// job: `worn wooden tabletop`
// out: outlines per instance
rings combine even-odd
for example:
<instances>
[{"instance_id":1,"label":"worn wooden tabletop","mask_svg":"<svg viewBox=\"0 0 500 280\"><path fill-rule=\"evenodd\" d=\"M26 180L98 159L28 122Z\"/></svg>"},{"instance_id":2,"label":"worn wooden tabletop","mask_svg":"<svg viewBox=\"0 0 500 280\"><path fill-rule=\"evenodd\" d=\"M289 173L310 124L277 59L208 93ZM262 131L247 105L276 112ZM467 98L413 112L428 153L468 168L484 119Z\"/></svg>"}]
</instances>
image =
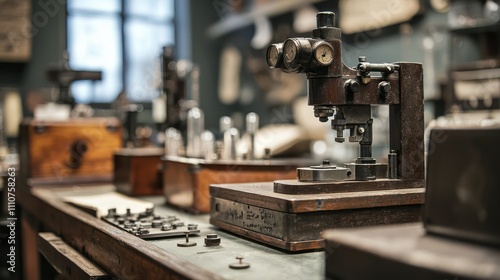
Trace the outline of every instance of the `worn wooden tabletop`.
<instances>
[{"instance_id":1,"label":"worn wooden tabletop","mask_svg":"<svg viewBox=\"0 0 500 280\"><path fill-rule=\"evenodd\" d=\"M324 252L312 252L297 254L289 254L236 236L219 230L208 223L208 215L192 215L164 206L164 197L147 197L142 199L153 201L156 206L155 212L165 215L175 215L185 222L198 224L201 234L197 237L193 237L189 240L197 242L197 246L185 248L176 245L183 238L164 239L145 241L110 225L62 201L62 197L70 195L89 194L114 191L114 187L108 185L98 187L40 188L22 192L20 200L22 206L27 212L74 248L114 277L121 279L287 279L294 280L324 279ZM204 247L204 241L207 233L217 233L222 239L220 247ZM229 264L235 263L237 255L244 257L244 262L250 263L250 268L239 270L229 268Z\"/></svg>"}]
</instances>

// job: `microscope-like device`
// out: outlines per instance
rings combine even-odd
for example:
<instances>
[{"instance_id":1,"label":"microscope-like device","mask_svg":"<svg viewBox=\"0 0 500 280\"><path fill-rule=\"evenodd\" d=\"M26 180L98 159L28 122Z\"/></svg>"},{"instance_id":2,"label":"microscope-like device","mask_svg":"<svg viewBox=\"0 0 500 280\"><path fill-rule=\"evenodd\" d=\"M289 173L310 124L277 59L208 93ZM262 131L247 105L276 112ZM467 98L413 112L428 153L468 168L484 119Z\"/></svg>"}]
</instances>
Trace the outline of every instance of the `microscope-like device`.
<instances>
[{"instance_id":1,"label":"microscope-like device","mask_svg":"<svg viewBox=\"0 0 500 280\"><path fill-rule=\"evenodd\" d=\"M102 80L102 71L73 70L71 69L51 68L46 71L46 73L48 80L58 85L59 87L59 94L58 103L71 105L73 107L76 102L71 94L70 89L71 84L75 81L87 80L94 81L98 81Z\"/></svg>"},{"instance_id":2,"label":"microscope-like device","mask_svg":"<svg viewBox=\"0 0 500 280\"><path fill-rule=\"evenodd\" d=\"M272 183L219 185L211 185L211 223L226 230L290 251L318 249L322 247L321 232L325 229L420 221L420 208L424 200L424 131L423 108L423 70L421 64L401 62L389 63L368 63L365 57L360 57L358 64L354 69L343 64L342 57L341 29L334 27L335 15L331 12L319 12L317 16L317 25L312 38L289 38L284 43L274 44L268 48L266 58L269 66L290 73L305 73L308 81L308 104L314 107L314 114L322 122L326 122L331 118L332 129L336 131L336 142L345 142L345 130L349 130L348 141L359 143L359 157L343 166L335 166L326 161L316 166L297 168L297 180L279 180ZM390 141L387 161L379 162L372 156L373 119L370 112L375 105L388 105Z\"/></svg>"}]
</instances>

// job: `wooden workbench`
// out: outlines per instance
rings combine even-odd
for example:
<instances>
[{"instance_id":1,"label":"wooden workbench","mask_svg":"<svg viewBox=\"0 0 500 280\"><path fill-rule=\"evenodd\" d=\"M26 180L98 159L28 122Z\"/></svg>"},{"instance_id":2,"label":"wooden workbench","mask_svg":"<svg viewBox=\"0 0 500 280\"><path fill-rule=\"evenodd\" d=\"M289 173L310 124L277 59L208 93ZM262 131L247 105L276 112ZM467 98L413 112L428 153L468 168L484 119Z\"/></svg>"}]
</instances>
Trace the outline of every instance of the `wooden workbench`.
<instances>
[{"instance_id":1,"label":"wooden workbench","mask_svg":"<svg viewBox=\"0 0 500 280\"><path fill-rule=\"evenodd\" d=\"M155 211L164 215L176 215L184 221L198 223L201 235L190 239L198 243L197 247L183 248L175 246L180 238L145 241L94 217L75 207L63 202L61 198L67 195L90 194L114 191L114 187L109 185L97 187L77 187L61 188L41 187L29 189L20 189L18 195L23 211L23 245L25 257L32 260L24 263L25 279L40 279L36 260L38 244L38 233L42 227L49 230L70 246L112 277L119 279L324 279L324 252L311 252L300 254L290 254L249 241L221 231L208 224L208 215L193 216L164 206L164 197L143 198L155 202ZM215 232L222 238L221 247L215 248L203 246L205 234ZM234 263L236 255L242 255L251 266L249 269L235 270L229 268L229 264Z\"/></svg>"}]
</instances>

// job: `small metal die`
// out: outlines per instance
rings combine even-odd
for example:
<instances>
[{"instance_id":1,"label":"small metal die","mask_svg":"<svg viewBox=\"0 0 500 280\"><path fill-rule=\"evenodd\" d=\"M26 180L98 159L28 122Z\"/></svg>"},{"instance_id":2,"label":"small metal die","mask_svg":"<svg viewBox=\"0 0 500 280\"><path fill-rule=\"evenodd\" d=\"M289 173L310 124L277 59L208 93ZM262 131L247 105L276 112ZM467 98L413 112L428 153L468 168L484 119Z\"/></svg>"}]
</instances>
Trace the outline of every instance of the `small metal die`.
<instances>
[{"instance_id":1,"label":"small metal die","mask_svg":"<svg viewBox=\"0 0 500 280\"><path fill-rule=\"evenodd\" d=\"M237 256L236 259L240 262L234 263L229 265L230 268L235 269L246 269L250 267L250 264L242 261L244 258L241 256Z\"/></svg>"},{"instance_id":2,"label":"small metal die","mask_svg":"<svg viewBox=\"0 0 500 280\"><path fill-rule=\"evenodd\" d=\"M146 228L150 228L152 227L152 223L148 222L141 222L140 226L143 228L148 229Z\"/></svg>"},{"instance_id":3,"label":"small metal die","mask_svg":"<svg viewBox=\"0 0 500 280\"><path fill-rule=\"evenodd\" d=\"M173 228L171 224L164 224L163 226L162 224L161 230L164 231L169 231L173 229Z\"/></svg>"},{"instance_id":4,"label":"small metal die","mask_svg":"<svg viewBox=\"0 0 500 280\"><path fill-rule=\"evenodd\" d=\"M128 229L132 228L135 224L133 223L125 223L124 226L124 228Z\"/></svg>"},{"instance_id":5,"label":"small metal die","mask_svg":"<svg viewBox=\"0 0 500 280\"><path fill-rule=\"evenodd\" d=\"M189 234L190 232L188 231L183 232L185 233L185 237L186 237L185 243L181 242L177 243L177 246L182 247L191 247L196 246L197 243L195 242L189 242Z\"/></svg>"},{"instance_id":6,"label":"small metal die","mask_svg":"<svg viewBox=\"0 0 500 280\"><path fill-rule=\"evenodd\" d=\"M221 241L221 239L217 234L213 233L209 233L205 239L204 240L205 244L207 247L214 246L219 246Z\"/></svg>"},{"instance_id":7,"label":"small metal die","mask_svg":"<svg viewBox=\"0 0 500 280\"><path fill-rule=\"evenodd\" d=\"M184 226L184 222L183 222L176 220L173 222L171 223L176 227L182 227ZM189 229L191 230L195 230L196 228L194 229Z\"/></svg>"},{"instance_id":8,"label":"small metal die","mask_svg":"<svg viewBox=\"0 0 500 280\"><path fill-rule=\"evenodd\" d=\"M108 211L108 213L106 217L110 218L114 217L114 216L116 213L116 208L109 208Z\"/></svg>"},{"instance_id":9,"label":"small metal die","mask_svg":"<svg viewBox=\"0 0 500 280\"><path fill-rule=\"evenodd\" d=\"M297 168L297 177L298 181L305 182L319 182L317 181L328 182L341 181L345 180L350 179L351 171L350 169L342 167L337 167L331 164L329 160L324 160L321 165L317 166L303 167Z\"/></svg>"}]
</instances>

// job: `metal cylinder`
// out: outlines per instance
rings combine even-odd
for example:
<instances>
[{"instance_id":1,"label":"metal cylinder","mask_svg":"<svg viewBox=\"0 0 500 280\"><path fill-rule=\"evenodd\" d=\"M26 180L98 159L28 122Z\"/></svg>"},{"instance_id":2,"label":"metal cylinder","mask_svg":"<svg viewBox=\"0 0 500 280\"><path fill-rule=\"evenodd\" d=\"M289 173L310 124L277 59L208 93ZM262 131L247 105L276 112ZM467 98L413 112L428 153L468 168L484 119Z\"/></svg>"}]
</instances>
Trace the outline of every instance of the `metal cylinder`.
<instances>
[{"instance_id":1,"label":"metal cylinder","mask_svg":"<svg viewBox=\"0 0 500 280\"><path fill-rule=\"evenodd\" d=\"M248 113L246 117L246 129L247 133L251 133L251 134L255 133L258 129L259 125L259 117L256 113L252 112L250 113Z\"/></svg>"},{"instance_id":2,"label":"metal cylinder","mask_svg":"<svg viewBox=\"0 0 500 280\"><path fill-rule=\"evenodd\" d=\"M333 12L318 12L316 18L317 16L317 28L332 27L334 27L335 15Z\"/></svg>"},{"instance_id":3,"label":"metal cylinder","mask_svg":"<svg viewBox=\"0 0 500 280\"><path fill-rule=\"evenodd\" d=\"M204 130L204 112L199 108L195 107L188 111L187 120L187 157L202 157L203 155L201 145L201 135Z\"/></svg>"},{"instance_id":4,"label":"metal cylinder","mask_svg":"<svg viewBox=\"0 0 500 280\"><path fill-rule=\"evenodd\" d=\"M239 130L233 127L229 129L224 133L224 159L231 159L235 160L237 157L237 147L239 139Z\"/></svg>"},{"instance_id":5,"label":"metal cylinder","mask_svg":"<svg viewBox=\"0 0 500 280\"><path fill-rule=\"evenodd\" d=\"M397 159L397 154L395 150L391 150L389 154L388 155L388 178L391 179L396 179L398 178L397 171L397 164L398 166Z\"/></svg>"},{"instance_id":6,"label":"metal cylinder","mask_svg":"<svg viewBox=\"0 0 500 280\"><path fill-rule=\"evenodd\" d=\"M224 116L220 118L219 123L219 132L223 134L226 130L230 129L233 125L233 122L231 118L227 116Z\"/></svg>"},{"instance_id":7,"label":"metal cylinder","mask_svg":"<svg viewBox=\"0 0 500 280\"><path fill-rule=\"evenodd\" d=\"M256 159L255 158L255 134L257 131L259 127L259 117L256 113L252 112L246 115L246 130L249 136L250 140L249 146L248 149L248 156L250 160Z\"/></svg>"},{"instance_id":8,"label":"metal cylinder","mask_svg":"<svg viewBox=\"0 0 500 280\"><path fill-rule=\"evenodd\" d=\"M214 159L214 155L215 153L214 149L215 145L215 139L213 133L210 131L206 130L201 134L201 138L202 152L206 160L210 160Z\"/></svg>"},{"instance_id":9,"label":"metal cylinder","mask_svg":"<svg viewBox=\"0 0 500 280\"><path fill-rule=\"evenodd\" d=\"M372 148L371 144L368 144L360 143L360 157L372 158Z\"/></svg>"},{"instance_id":10,"label":"metal cylinder","mask_svg":"<svg viewBox=\"0 0 500 280\"><path fill-rule=\"evenodd\" d=\"M165 154L168 155L174 155L174 156L178 155L181 148L183 144L183 141L181 133L176 129L172 127L171 127L167 129L165 133L166 137L165 142Z\"/></svg>"}]
</instances>

